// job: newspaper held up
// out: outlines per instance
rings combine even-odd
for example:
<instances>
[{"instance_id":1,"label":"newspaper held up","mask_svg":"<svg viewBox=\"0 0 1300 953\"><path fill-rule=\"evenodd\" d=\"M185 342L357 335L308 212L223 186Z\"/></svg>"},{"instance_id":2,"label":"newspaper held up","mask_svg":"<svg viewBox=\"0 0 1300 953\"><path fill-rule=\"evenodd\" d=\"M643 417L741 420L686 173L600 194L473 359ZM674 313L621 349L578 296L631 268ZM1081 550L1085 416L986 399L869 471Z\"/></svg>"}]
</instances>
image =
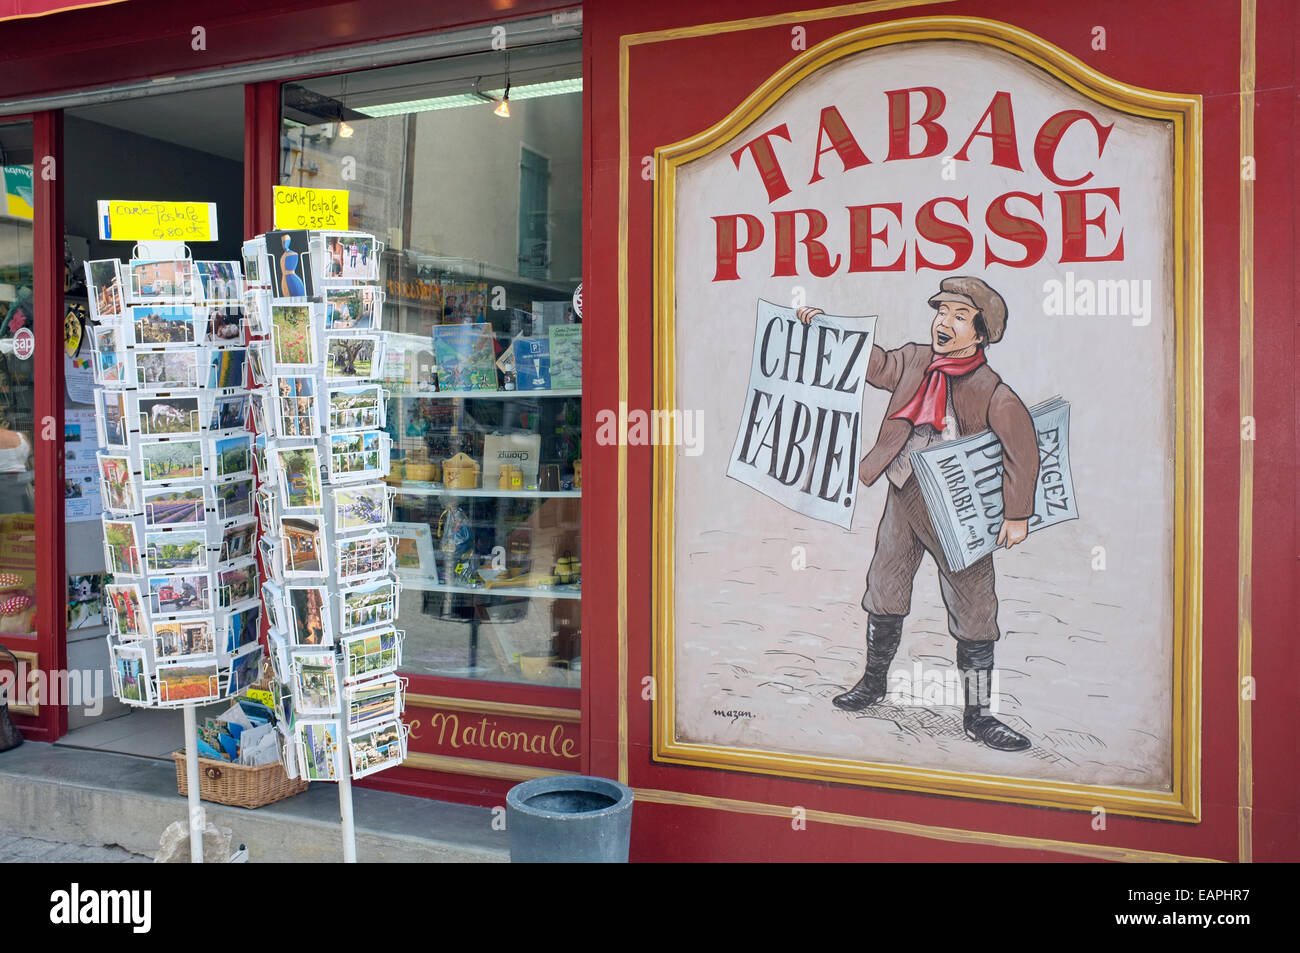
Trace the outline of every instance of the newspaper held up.
<instances>
[{"instance_id":1,"label":"newspaper held up","mask_svg":"<svg viewBox=\"0 0 1300 953\"><path fill-rule=\"evenodd\" d=\"M793 309L758 300L750 380L726 474L795 512L850 529L858 494L858 462L862 430L862 410L866 372L874 341L876 317L837 317L821 314L804 326Z\"/></svg>"},{"instance_id":2,"label":"newspaper held up","mask_svg":"<svg viewBox=\"0 0 1300 953\"><path fill-rule=\"evenodd\" d=\"M951 571L963 570L994 550L1003 518L1002 483L1002 447L991 430L972 435L911 452L911 461L924 501ZM1058 395L1029 409L1040 452L1040 470L1035 490L1034 513L1027 526L1030 533L1078 517L1068 449L1069 404Z\"/></svg>"}]
</instances>

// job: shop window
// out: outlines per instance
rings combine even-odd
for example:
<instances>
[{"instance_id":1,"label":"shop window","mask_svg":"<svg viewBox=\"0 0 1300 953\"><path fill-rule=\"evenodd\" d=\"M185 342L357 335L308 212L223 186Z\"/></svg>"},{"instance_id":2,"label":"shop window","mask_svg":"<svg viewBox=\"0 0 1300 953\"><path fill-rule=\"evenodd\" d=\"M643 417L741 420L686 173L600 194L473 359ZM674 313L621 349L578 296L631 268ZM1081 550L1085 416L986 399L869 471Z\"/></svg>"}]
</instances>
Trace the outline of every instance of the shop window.
<instances>
[{"instance_id":1,"label":"shop window","mask_svg":"<svg viewBox=\"0 0 1300 953\"><path fill-rule=\"evenodd\" d=\"M32 125L28 123L0 124L0 175L3 179L3 202L0 206L0 635L36 635L35 504L37 489L34 479L34 379L33 232L34 210Z\"/></svg>"},{"instance_id":2,"label":"shop window","mask_svg":"<svg viewBox=\"0 0 1300 953\"><path fill-rule=\"evenodd\" d=\"M348 190L350 228L373 233L383 242L386 424L394 441L393 483L407 673L577 687L581 670L581 320L572 303L581 278L581 44L575 41L457 57L288 83L282 87L281 184Z\"/></svg>"}]
</instances>

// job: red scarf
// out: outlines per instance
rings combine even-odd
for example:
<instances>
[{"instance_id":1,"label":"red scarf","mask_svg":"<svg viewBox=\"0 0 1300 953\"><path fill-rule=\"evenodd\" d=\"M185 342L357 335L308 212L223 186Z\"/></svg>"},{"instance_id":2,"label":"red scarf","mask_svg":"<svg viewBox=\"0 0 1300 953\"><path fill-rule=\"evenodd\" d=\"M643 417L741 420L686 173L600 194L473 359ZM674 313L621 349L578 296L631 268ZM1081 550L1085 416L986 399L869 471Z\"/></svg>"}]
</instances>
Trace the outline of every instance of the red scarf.
<instances>
[{"instance_id":1,"label":"red scarf","mask_svg":"<svg viewBox=\"0 0 1300 953\"><path fill-rule=\"evenodd\" d=\"M939 431L943 432L948 402L949 378L962 376L971 372L987 362L982 347L975 354L964 358L952 358L936 355L927 367L926 376L909 402L892 415L890 419L908 419L914 426L929 424Z\"/></svg>"}]
</instances>

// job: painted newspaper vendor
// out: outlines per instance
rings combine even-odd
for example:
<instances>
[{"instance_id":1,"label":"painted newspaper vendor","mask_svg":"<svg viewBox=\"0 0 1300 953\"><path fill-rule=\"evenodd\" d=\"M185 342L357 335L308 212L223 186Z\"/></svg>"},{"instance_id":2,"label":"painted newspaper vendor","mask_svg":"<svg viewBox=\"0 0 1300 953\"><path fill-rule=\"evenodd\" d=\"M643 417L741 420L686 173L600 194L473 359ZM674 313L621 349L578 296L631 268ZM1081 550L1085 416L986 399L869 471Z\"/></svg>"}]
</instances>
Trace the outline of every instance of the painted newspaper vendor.
<instances>
[{"instance_id":1,"label":"painted newspaper vendor","mask_svg":"<svg viewBox=\"0 0 1300 953\"><path fill-rule=\"evenodd\" d=\"M945 420L951 416L957 437L991 429L1003 446L1003 519L996 543L1007 548L1026 539L1033 506L1039 459L1035 430L1025 405L988 365L986 347L1002 339L1008 315L1003 297L978 277L947 276L928 304L935 310L929 344L910 343L889 351L874 346L867 371L867 383L892 393L877 440L860 464L859 478L869 486L884 475L890 483L862 603L868 614L865 672L856 685L831 701L837 708L859 712L885 698L889 668L900 643L904 620L910 609L913 580L926 551L939 568L941 590L965 690L964 730L968 737L996 750L1017 751L1030 747L1030 740L993 716L990 710L994 643L1000 637L992 553L957 573L949 570L912 470L909 454L943 439ZM801 307L797 317L806 324L821 310Z\"/></svg>"}]
</instances>

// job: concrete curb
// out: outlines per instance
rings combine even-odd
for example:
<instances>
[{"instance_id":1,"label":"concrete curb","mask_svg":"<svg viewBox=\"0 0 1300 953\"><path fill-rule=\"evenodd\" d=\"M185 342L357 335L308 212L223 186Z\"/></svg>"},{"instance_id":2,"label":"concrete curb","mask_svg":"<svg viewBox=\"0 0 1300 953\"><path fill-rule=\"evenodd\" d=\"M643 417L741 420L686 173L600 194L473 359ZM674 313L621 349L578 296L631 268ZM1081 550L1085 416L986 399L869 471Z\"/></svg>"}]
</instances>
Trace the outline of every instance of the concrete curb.
<instances>
[{"instance_id":1,"label":"concrete curb","mask_svg":"<svg viewBox=\"0 0 1300 953\"><path fill-rule=\"evenodd\" d=\"M174 764L166 761L30 742L0 756L0 832L96 846L116 846L153 857L163 829L186 816L186 801L177 794ZM492 811L379 791L353 789L358 855L361 862L417 862L430 863L508 862L508 833L492 829ZM302 795L253 811L202 802L209 821L232 831L234 843L248 845L250 862L317 863L341 862L342 854L336 787L318 782Z\"/></svg>"}]
</instances>

